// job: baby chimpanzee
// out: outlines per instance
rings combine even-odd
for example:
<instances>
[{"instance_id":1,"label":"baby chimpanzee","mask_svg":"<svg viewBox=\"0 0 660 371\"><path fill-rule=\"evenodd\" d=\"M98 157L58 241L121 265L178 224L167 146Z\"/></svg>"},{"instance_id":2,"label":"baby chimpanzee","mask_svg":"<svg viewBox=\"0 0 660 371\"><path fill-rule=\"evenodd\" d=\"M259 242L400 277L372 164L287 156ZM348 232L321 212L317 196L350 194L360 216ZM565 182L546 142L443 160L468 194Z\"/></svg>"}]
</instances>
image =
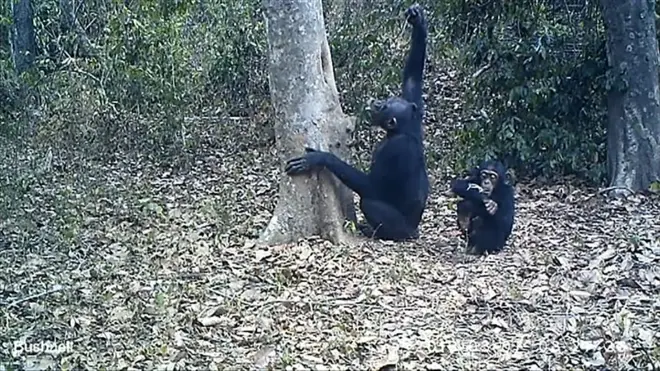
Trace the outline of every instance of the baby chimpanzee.
<instances>
[{"instance_id":1,"label":"baby chimpanzee","mask_svg":"<svg viewBox=\"0 0 660 371\"><path fill-rule=\"evenodd\" d=\"M498 161L491 160L483 163L480 167L473 169L467 179L455 179L451 185L451 191L464 199L457 204L457 222L460 229L466 232L468 241L468 253L475 254L492 253L500 251L504 246L512 230L515 213L514 192L512 186L506 182L504 165Z\"/></svg>"}]
</instances>

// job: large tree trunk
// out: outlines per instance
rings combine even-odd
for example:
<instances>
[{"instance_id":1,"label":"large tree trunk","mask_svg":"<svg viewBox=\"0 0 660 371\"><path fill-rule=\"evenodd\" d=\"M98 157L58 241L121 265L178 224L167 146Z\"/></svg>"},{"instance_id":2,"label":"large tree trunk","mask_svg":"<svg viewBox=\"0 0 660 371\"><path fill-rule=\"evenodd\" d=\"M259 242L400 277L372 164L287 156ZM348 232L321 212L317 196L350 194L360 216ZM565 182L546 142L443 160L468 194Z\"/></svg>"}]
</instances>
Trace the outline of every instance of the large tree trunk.
<instances>
[{"instance_id":1,"label":"large tree trunk","mask_svg":"<svg viewBox=\"0 0 660 371\"><path fill-rule=\"evenodd\" d=\"M269 48L269 79L272 103L275 111L275 130L277 151L282 164L291 157L303 154L305 146L334 153L341 158L345 158L348 149L346 145L356 122L342 112L335 83L330 51L325 32L321 0L267 0L267 33ZM283 174L280 182L279 199L272 218L259 240L259 244L280 244L293 242L302 237L317 235L335 242L348 241L343 228L345 219L355 221L355 212L352 193L326 170L312 172L309 176L290 177Z\"/></svg>"},{"instance_id":2,"label":"large tree trunk","mask_svg":"<svg viewBox=\"0 0 660 371\"><path fill-rule=\"evenodd\" d=\"M655 0L600 0L607 32L607 41L611 88L608 95L608 169L611 180L611 186L626 188L632 191L647 190L650 184L660 178L660 95L658 81L658 70L659 56L655 22Z\"/></svg>"},{"instance_id":3,"label":"large tree trunk","mask_svg":"<svg viewBox=\"0 0 660 371\"><path fill-rule=\"evenodd\" d=\"M36 40L33 22L33 13L30 0L17 0L19 1L10 0L13 20L10 38L12 46L12 57L15 69L18 74L22 73L32 65L36 56Z\"/></svg>"}]
</instances>

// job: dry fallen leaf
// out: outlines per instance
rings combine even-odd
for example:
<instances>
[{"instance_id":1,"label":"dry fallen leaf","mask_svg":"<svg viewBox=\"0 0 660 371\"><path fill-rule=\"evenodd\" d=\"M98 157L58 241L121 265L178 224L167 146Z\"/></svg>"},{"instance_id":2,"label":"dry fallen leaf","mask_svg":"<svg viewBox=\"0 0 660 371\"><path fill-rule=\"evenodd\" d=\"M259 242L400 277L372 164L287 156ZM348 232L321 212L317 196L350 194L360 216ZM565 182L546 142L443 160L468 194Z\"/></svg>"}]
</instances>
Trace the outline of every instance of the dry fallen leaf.
<instances>
[{"instance_id":1,"label":"dry fallen leaf","mask_svg":"<svg viewBox=\"0 0 660 371\"><path fill-rule=\"evenodd\" d=\"M588 352L592 351L598 348L598 346L602 343L602 339L595 339L593 340L579 340L578 344L579 348L583 351Z\"/></svg>"},{"instance_id":2,"label":"dry fallen leaf","mask_svg":"<svg viewBox=\"0 0 660 371\"><path fill-rule=\"evenodd\" d=\"M254 251L255 255L255 262L259 262L266 258L271 256L271 252L270 250L266 250L260 249Z\"/></svg>"},{"instance_id":3,"label":"dry fallen leaf","mask_svg":"<svg viewBox=\"0 0 660 371\"><path fill-rule=\"evenodd\" d=\"M605 365L606 361L601 352L595 352L592 357L584 358L582 359L582 363L587 367L601 367Z\"/></svg>"},{"instance_id":4,"label":"dry fallen leaf","mask_svg":"<svg viewBox=\"0 0 660 371\"><path fill-rule=\"evenodd\" d=\"M212 326L223 323L223 319L220 317L201 317L203 318L198 318L198 321L204 326Z\"/></svg>"},{"instance_id":5,"label":"dry fallen leaf","mask_svg":"<svg viewBox=\"0 0 660 371\"><path fill-rule=\"evenodd\" d=\"M383 347L379 351L380 357L374 359L369 362L372 366L369 368L373 371L390 371L390 368L395 368L399 361L398 346L388 345Z\"/></svg>"},{"instance_id":6,"label":"dry fallen leaf","mask_svg":"<svg viewBox=\"0 0 660 371\"><path fill-rule=\"evenodd\" d=\"M639 340L641 340L643 345L647 348L652 348L654 344L654 336L656 336L653 331L652 331L645 329L641 328L637 330L638 332L637 336Z\"/></svg>"},{"instance_id":7,"label":"dry fallen leaf","mask_svg":"<svg viewBox=\"0 0 660 371\"><path fill-rule=\"evenodd\" d=\"M263 369L267 367L275 358L276 354L274 347L267 346L260 349L254 354L253 359L254 366L258 369Z\"/></svg>"}]
</instances>

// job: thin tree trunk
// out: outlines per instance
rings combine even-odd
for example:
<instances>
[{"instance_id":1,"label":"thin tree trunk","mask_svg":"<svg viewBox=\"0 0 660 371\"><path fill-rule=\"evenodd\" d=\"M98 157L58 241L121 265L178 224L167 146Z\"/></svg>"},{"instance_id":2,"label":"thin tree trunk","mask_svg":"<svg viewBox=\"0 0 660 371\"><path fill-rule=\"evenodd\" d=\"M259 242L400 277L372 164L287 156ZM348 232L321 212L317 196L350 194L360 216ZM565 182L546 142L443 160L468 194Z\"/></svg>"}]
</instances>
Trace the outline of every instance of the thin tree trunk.
<instances>
[{"instance_id":1,"label":"thin tree trunk","mask_svg":"<svg viewBox=\"0 0 660 371\"><path fill-rule=\"evenodd\" d=\"M276 144L281 165L291 157L304 153L305 146L334 153L341 158L345 158L348 149L346 145L356 122L342 112L335 83L330 51L325 32L321 0L267 0L267 33L269 48L269 79L272 103L275 111L275 126ZM343 229L345 219L355 221L355 212L352 192L325 169L307 176L289 177L283 173L280 183L279 199L272 218L259 240L260 244L281 244L293 242L302 237L317 235L335 242L343 242L349 240Z\"/></svg>"},{"instance_id":2,"label":"thin tree trunk","mask_svg":"<svg viewBox=\"0 0 660 371\"><path fill-rule=\"evenodd\" d=\"M27 70L34 62L36 55L36 40L33 22L33 12L30 0L17 0L19 1L10 0L13 22L11 29L12 58L16 72L19 74Z\"/></svg>"},{"instance_id":3,"label":"thin tree trunk","mask_svg":"<svg viewBox=\"0 0 660 371\"><path fill-rule=\"evenodd\" d=\"M76 36L76 40L77 44L75 49L67 51L73 56L78 57L89 57L93 56L93 47L83 28L80 24L76 16L74 7L73 0L60 0L59 3L61 15L60 23L62 32L65 33L73 32Z\"/></svg>"},{"instance_id":4,"label":"thin tree trunk","mask_svg":"<svg viewBox=\"0 0 660 371\"><path fill-rule=\"evenodd\" d=\"M600 0L607 32L608 59L610 68L610 88L608 96L608 169L611 180L611 186L625 188L631 191L646 191L651 183L660 179L660 95L658 81L658 70L659 56L655 22L655 0Z\"/></svg>"}]
</instances>

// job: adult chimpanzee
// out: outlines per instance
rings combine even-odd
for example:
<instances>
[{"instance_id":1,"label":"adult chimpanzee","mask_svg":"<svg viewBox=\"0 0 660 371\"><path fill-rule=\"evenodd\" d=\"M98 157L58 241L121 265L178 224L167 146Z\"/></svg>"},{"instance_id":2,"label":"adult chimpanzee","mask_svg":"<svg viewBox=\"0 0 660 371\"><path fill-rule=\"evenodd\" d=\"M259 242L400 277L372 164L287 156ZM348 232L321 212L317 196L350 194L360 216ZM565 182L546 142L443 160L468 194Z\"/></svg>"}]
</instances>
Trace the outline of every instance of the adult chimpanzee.
<instances>
[{"instance_id":1,"label":"adult chimpanzee","mask_svg":"<svg viewBox=\"0 0 660 371\"><path fill-rule=\"evenodd\" d=\"M513 188L506 180L505 170L502 162L491 160L483 163L480 167L473 169L467 179L456 179L451 183L452 192L463 198L457 205L457 216L459 228L467 232L468 246L468 253L478 254L498 252L503 248L512 230L515 213L514 193Z\"/></svg>"},{"instance_id":2,"label":"adult chimpanzee","mask_svg":"<svg viewBox=\"0 0 660 371\"><path fill-rule=\"evenodd\" d=\"M360 207L369 225L359 228L369 237L391 240L401 240L419 237L418 228L426 203L429 192L429 187L422 136L422 121L424 109L422 98L423 75L426 53L427 25L422 7L416 3L406 10L406 19L412 26L411 46L403 72L402 96L373 102L370 108L372 125L380 127L386 131L386 136L373 152L370 170L367 174L346 163L331 153L306 148L306 155L288 161L285 168L287 174L294 175L307 172L313 168L325 167L346 185L360 196Z\"/></svg>"}]
</instances>

